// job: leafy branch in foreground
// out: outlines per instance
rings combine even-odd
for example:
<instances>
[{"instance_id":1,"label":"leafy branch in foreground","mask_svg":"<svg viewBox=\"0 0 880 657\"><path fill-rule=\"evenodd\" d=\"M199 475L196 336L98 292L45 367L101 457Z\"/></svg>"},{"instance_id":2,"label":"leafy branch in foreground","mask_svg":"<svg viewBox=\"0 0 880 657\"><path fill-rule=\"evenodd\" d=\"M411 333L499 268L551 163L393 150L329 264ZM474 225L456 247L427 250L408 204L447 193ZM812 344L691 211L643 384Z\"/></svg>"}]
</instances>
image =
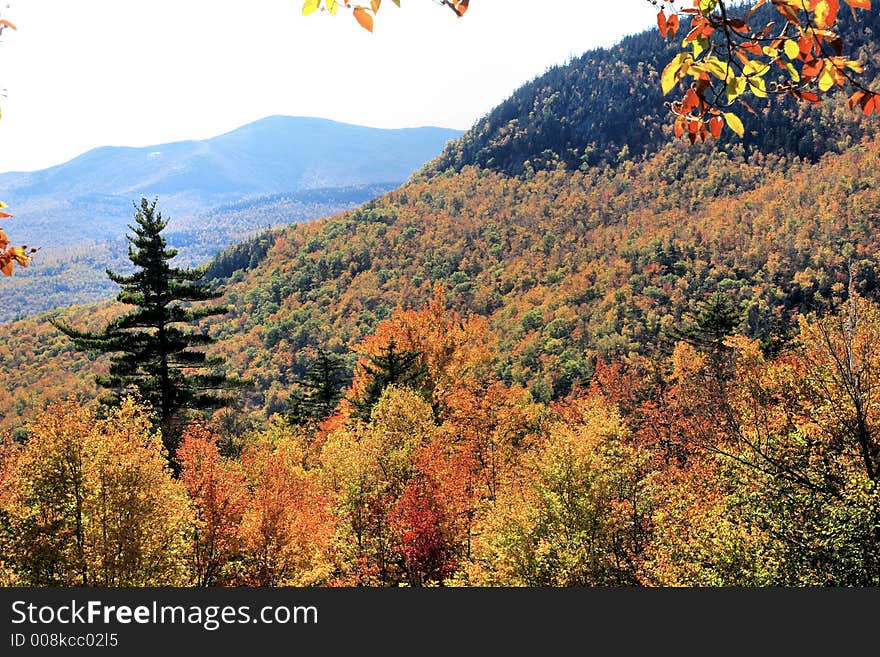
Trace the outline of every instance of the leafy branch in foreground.
<instances>
[{"instance_id":1,"label":"leafy branch in foreground","mask_svg":"<svg viewBox=\"0 0 880 657\"><path fill-rule=\"evenodd\" d=\"M688 21L688 30L682 42L682 50L667 65L660 76L664 95L684 86L684 95L666 104L673 115L674 134L694 142L712 136L718 139L725 125L742 138L744 131L743 122L732 109L735 105L755 114L748 100L787 96L801 102L820 103L822 96L837 88L848 86L856 90L849 102L851 109L860 108L866 115L880 110L880 95L862 84L856 75L863 73L863 64L846 53L844 41L836 30L840 8L840 0L769 0L778 11L784 22L769 21L763 24L766 14L758 11L769 2L764 0L737 5L721 0L693 0L693 7L679 9L675 0L648 0L662 8L658 14L658 27L664 38L675 39L683 22ZM870 0L844 0L856 18L856 10L871 10Z\"/></svg>"},{"instance_id":2,"label":"leafy branch in foreground","mask_svg":"<svg viewBox=\"0 0 880 657\"><path fill-rule=\"evenodd\" d=\"M374 18L378 13L381 6L381 0L370 0L369 6L355 4L347 0L305 0L303 7L302 14L307 16L319 10L326 11L335 16L341 8L352 10L353 16L362 27L371 32L373 32ZM459 17L463 16L469 7L469 0L433 0L438 4L448 7ZM400 0L391 0L398 8L402 5Z\"/></svg>"},{"instance_id":3,"label":"leafy branch in foreground","mask_svg":"<svg viewBox=\"0 0 880 657\"><path fill-rule=\"evenodd\" d=\"M666 104L672 114L673 130L676 137L705 141L709 136L719 138L725 126L742 138L746 128L734 108L756 113L748 102L773 96L788 96L798 101L819 104L823 95L847 85L855 91L849 100L850 109L859 109L866 115L880 112L880 94L865 86L858 77L863 71L863 63L846 53L845 43L836 29L841 5L839 0L759 0L737 4L723 0L692 0L686 8L680 0L647 0L660 9L656 19L662 37L672 40L687 28L680 51L663 69L660 82L664 95L679 87L684 89L681 97ZM305 0L302 13L307 16L321 9L335 16L341 8L349 9L360 25L372 33L374 20L381 6L381 0L372 0L367 7L347 0ZM434 0L462 17L469 7L469 0ZM856 18L856 10L871 10L871 0L843 0ZM783 21L766 20L765 5L775 7ZM399 8L400 0L392 0Z\"/></svg>"}]
</instances>

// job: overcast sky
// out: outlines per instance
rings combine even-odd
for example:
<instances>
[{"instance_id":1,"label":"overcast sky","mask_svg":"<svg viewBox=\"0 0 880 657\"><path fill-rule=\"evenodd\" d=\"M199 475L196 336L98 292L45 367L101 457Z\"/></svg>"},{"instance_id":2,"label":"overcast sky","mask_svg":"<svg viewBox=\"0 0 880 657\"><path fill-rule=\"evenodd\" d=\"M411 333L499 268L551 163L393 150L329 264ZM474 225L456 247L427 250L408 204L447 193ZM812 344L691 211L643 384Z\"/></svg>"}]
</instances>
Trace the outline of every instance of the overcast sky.
<instances>
[{"instance_id":1,"label":"overcast sky","mask_svg":"<svg viewBox=\"0 0 880 657\"><path fill-rule=\"evenodd\" d=\"M0 124L0 171L39 169L60 163L102 144L138 146L214 136L268 115L316 116L376 127L440 126L465 129L522 84L553 65L593 47L611 45L622 36L651 26L656 12L646 0L475 0L462 20L430 0L403 0L401 10L388 1L381 9L372 35L361 29L349 14L301 16L302 0L11 0L1 15L17 25L18 31L4 31L0 48L0 88L5 89Z\"/></svg>"}]
</instances>

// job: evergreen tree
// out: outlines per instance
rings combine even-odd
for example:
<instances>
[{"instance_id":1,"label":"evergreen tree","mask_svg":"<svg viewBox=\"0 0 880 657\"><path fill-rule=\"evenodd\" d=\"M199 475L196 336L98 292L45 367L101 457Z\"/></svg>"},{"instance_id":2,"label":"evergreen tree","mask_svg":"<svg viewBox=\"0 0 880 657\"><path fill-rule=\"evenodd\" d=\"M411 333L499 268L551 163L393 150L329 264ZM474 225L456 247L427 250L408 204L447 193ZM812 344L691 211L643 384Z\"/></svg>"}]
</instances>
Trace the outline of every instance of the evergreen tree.
<instances>
[{"instance_id":1,"label":"evergreen tree","mask_svg":"<svg viewBox=\"0 0 880 657\"><path fill-rule=\"evenodd\" d=\"M427 368L422 362L422 357L420 353L413 351L402 351L398 349L395 340L391 339L381 352L373 356L368 356L368 363L362 365L365 373L369 378L361 397L354 401L357 415L363 419L368 420L373 407L379 400L385 388L391 385L411 388L417 390L421 388L427 375Z\"/></svg>"},{"instance_id":2,"label":"evergreen tree","mask_svg":"<svg viewBox=\"0 0 880 657\"><path fill-rule=\"evenodd\" d=\"M135 214L135 225L128 225L134 234L126 236L129 241L129 258L135 266L134 274L124 275L107 270L108 277L122 287L115 300L136 308L112 321L99 332L87 332L53 321L55 326L73 340L75 347L89 352L110 354L109 374L96 377L98 384L112 392L104 398L105 403L114 404L134 390L152 406L162 431L163 441L172 463L188 411L216 408L227 405L230 399L221 392L242 384L219 371L223 359L208 356L202 349L216 341L204 332L188 330L184 327L206 317L225 314L229 310L222 306L211 305L189 306L194 302L211 301L222 294L203 283L204 268L186 269L174 268L169 263L177 254L177 249L169 248L161 234L167 223L156 209L156 200L151 203L144 198Z\"/></svg>"},{"instance_id":3,"label":"evergreen tree","mask_svg":"<svg viewBox=\"0 0 880 657\"><path fill-rule=\"evenodd\" d=\"M741 320L741 313L737 310L729 296L721 290L717 290L699 305L698 313L693 317L691 324L674 333L674 337L684 341L708 356L712 375L719 380L728 378L730 371L730 358L731 350L725 345L725 339L734 333Z\"/></svg>"},{"instance_id":4,"label":"evergreen tree","mask_svg":"<svg viewBox=\"0 0 880 657\"><path fill-rule=\"evenodd\" d=\"M298 381L299 389L294 393L288 417L294 423L301 424L313 420L319 421L332 415L342 397L342 388L349 382L351 377L342 357L322 348L318 352L314 361L309 365L304 378Z\"/></svg>"}]
</instances>

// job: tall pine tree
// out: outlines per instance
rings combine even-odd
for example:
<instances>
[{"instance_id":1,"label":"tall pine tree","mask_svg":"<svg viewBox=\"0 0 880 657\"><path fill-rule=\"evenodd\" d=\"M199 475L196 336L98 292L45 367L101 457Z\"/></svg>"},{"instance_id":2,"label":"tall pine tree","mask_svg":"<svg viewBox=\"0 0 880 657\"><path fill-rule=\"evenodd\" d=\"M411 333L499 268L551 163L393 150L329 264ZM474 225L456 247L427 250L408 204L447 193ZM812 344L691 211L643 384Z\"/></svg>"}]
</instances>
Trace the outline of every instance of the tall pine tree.
<instances>
[{"instance_id":1,"label":"tall pine tree","mask_svg":"<svg viewBox=\"0 0 880 657\"><path fill-rule=\"evenodd\" d=\"M716 290L705 300L699 304L698 311L691 323L680 330L672 332L675 338L686 342L708 357L711 375L718 380L727 380L731 374L731 361L732 350L725 344L725 340L736 331L742 318L741 314L729 296L720 290Z\"/></svg>"},{"instance_id":2,"label":"tall pine tree","mask_svg":"<svg viewBox=\"0 0 880 657\"><path fill-rule=\"evenodd\" d=\"M367 357L368 362L362 364L363 370L369 378L361 396L353 401L357 416L368 421L373 408L389 385L393 385L421 390L428 373L427 368L422 361L422 354L416 351L400 350L393 338L378 354Z\"/></svg>"},{"instance_id":3,"label":"tall pine tree","mask_svg":"<svg viewBox=\"0 0 880 657\"><path fill-rule=\"evenodd\" d=\"M134 225L128 225L134 234L126 236L129 241L129 258L135 266L134 274L124 275L107 270L108 277L122 287L115 300L136 308L114 320L99 332L87 332L53 321L54 325L73 340L75 347L89 352L110 354L109 374L96 377L98 384L112 392L104 402L115 403L135 390L153 407L163 435L163 441L172 462L188 412L221 407L229 403L229 398L221 392L239 386L242 382L229 378L220 371L222 359L208 356L202 349L216 341L206 333L185 328L205 317L225 314L228 310L224 306L190 304L217 299L221 294L200 281L204 275L204 268L184 269L172 267L170 262L177 254L177 249L169 248L161 233L168 223L156 209L156 200L151 203L144 198L136 209Z\"/></svg>"},{"instance_id":4,"label":"tall pine tree","mask_svg":"<svg viewBox=\"0 0 880 657\"><path fill-rule=\"evenodd\" d=\"M310 421L321 421L334 413L343 394L342 389L351 381L351 375L342 357L321 347L307 370L304 378L298 381L298 388L292 396L288 417L294 424L304 424Z\"/></svg>"}]
</instances>

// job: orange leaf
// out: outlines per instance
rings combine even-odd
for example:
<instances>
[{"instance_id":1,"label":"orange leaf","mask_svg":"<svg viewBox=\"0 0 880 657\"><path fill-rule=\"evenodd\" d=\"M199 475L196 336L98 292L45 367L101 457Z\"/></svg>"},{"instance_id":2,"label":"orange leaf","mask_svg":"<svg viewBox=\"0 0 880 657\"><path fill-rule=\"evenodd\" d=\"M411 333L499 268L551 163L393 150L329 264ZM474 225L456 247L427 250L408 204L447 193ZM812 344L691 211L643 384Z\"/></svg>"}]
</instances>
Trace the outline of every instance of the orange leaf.
<instances>
[{"instance_id":1,"label":"orange leaf","mask_svg":"<svg viewBox=\"0 0 880 657\"><path fill-rule=\"evenodd\" d=\"M860 102L865 95L865 91L856 91L850 98L848 101L849 108L854 109L856 105Z\"/></svg>"},{"instance_id":2,"label":"orange leaf","mask_svg":"<svg viewBox=\"0 0 880 657\"><path fill-rule=\"evenodd\" d=\"M17 27L12 23L7 20L3 19L0 19L0 28L5 27L7 27L14 30L17 30Z\"/></svg>"},{"instance_id":3,"label":"orange leaf","mask_svg":"<svg viewBox=\"0 0 880 657\"><path fill-rule=\"evenodd\" d=\"M688 89L685 95L682 106L682 114L688 114L693 110L700 106L700 100L694 89Z\"/></svg>"},{"instance_id":4,"label":"orange leaf","mask_svg":"<svg viewBox=\"0 0 880 657\"><path fill-rule=\"evenodd\" d=\"M0 218L9 218L13 216L14 215L1 211L0 212Z\"/></svg>"},{"instance_id":5,"label":"orange leaf","mask_svg":"<svg viewBox=\"0 0 880 657\"><path fill-rule=\"evenodd\" d=\"M684 132L686 122L685 117L681 116L675 120L674 127L674 133L677 138L681 138Z\"/></svg>"},{"instance_id":6,"label":"orange leaf","mask_svg":"<svg viewBox=\"0 0 880 657\"><path fill-rule=\"evenodd\" d=\"M668 23L664 12L661 10L657 16L657 20L658 28L662 37L667 38Z\"/></svg>"},{"instance_id":7,"label":"orange leaf","mask_svg":"<svg viewBox=\"0 0 880 657\"><path fill-rule=\"evenodd\" d=\"M831 26L835 23L839 9L839 4L838 0L820 0L814 3L816 24L821 28L826 28Z\"/></svg>"},{"instance_id":8,"label":"orange leaf","mask_svg":"<svg viewBox=\"0 0 880 657\"><path fill-rule=\"evenodd\" d=\"M760 45L755 41L748 41L740 45L740 49L741 48L758 56L762 56L763 52Z\"/></svg>"},{"instance_id":9,"label":"orange leaf","mask_svg":"<svg viewBox=\"0 0 880 657\"><path fill-rule=\"evenodd\" d=\"M719 139L724 125L724 120L720 117L716 116L709 121L709 129L712 135L715 139Z\"/></svg>"},{"instance_id":10,"label":"orange leaf","mask_svg":"<svg viewBox=\"0 0 880 657\"><path fill-rule=\"evenodd\" d=\"M374 13L378 12L379 8L380 8L381 0L371 0L371 7Z\"/></svg>"},{"instance_id":11,"label":"orange leaf","mask_svg":"<svg viewBox=\"0 0 880 657\"><path fill-rule=\"evenodd\" d=\"M355 18L362 27L370 32L373 32L373 17L362 7L359 6L354 9L353 13Z\"/></svg>"},{"instance_id":12,"label":"orange leaf","mask_svg":"<svg viewBox=\"0 0 880 657\"><path fill-rule=\"evenodd\" d=\"M806 36L802 37L798 40L798 44L802 59L807 57L811 54L814 44L814 40Z\"/></svg>"},{"instance_id":13,"label":"orange leaf","mask_svg":"<svg viewBox=\"0 0 880 657\"><path fill-rule=\"evenodd\" d=\"M674 38L679 28L680 24L679 17L676 15L671 15L667 22L668 36L670 39Z\"/></svg>"},{"instance_id":14,"label":"orange leaf","mask_svg":"<svg viewBox=\"0 0 880 657\"><path fill-rule=\"evenodd\" d=\"M815 59L805 63L802 70L802 73L804 77L812 78L817 76L822 71L824 63L823 59Z\"/></svg>"},{"instance_id":15,"label":"orange leaf","mask_svg":"<svg viewBox=\"0 0 880 657\"><path fill-rule=\"evenodd\" d=\"M9 252L10 256L21 266L26 266L30 261L30 257L26 253L23 248L19 247L12 247Z\"/></svg>"}]
</instances>

